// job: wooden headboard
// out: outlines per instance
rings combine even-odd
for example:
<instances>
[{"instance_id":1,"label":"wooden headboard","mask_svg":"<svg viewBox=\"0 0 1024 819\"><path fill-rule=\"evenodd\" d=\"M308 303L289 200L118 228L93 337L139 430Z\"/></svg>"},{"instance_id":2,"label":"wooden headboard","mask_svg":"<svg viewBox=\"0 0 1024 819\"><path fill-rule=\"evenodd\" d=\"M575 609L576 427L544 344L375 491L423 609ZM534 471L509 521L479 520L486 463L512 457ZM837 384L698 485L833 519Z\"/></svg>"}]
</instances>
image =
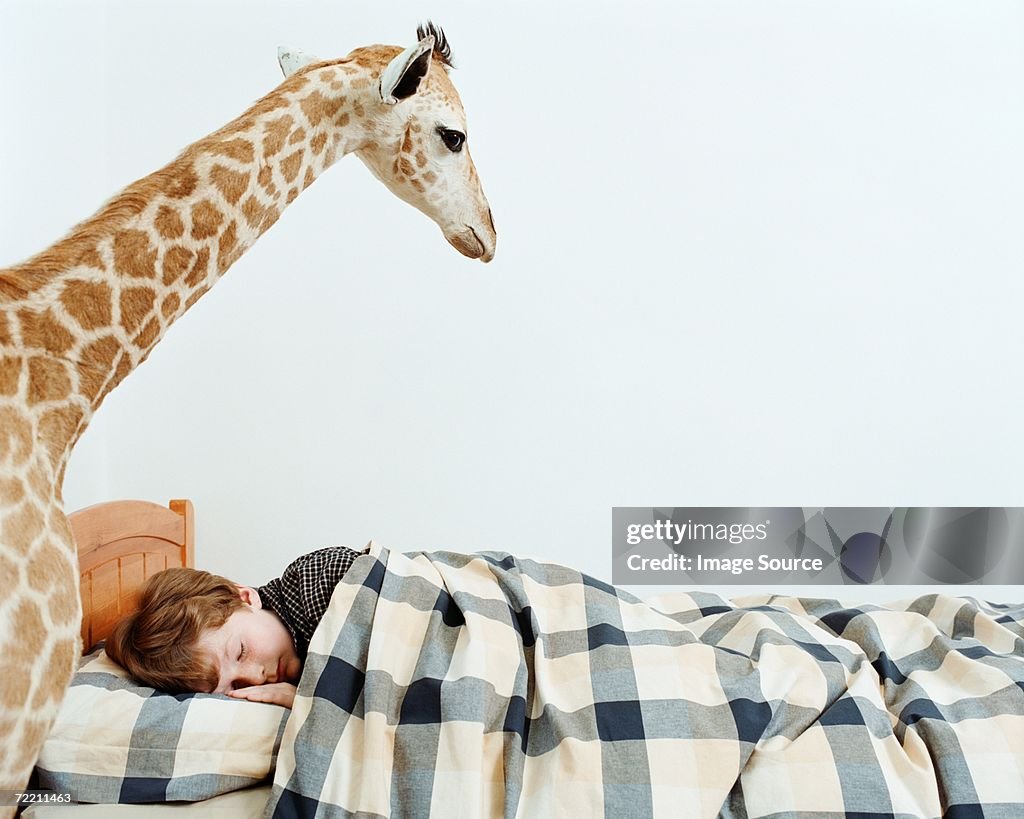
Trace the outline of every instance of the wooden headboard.
<instances>
[{"instance_id":1,"label":"wooden headboard","mask_svg":"<svg viewBox=\"0 0 1024 819\"><path fill-rule=\"evenodd\" d=\"M167 507L145 501L123 500L95 505L68 515L78 550L81 595L83 612L82 629L83 647L86 651L101 640L106 639L119 619L137 608L140 589L149 576L166 568L194 566L194 511L190 500L171 500Z\"/></svg>"}]
</instances>

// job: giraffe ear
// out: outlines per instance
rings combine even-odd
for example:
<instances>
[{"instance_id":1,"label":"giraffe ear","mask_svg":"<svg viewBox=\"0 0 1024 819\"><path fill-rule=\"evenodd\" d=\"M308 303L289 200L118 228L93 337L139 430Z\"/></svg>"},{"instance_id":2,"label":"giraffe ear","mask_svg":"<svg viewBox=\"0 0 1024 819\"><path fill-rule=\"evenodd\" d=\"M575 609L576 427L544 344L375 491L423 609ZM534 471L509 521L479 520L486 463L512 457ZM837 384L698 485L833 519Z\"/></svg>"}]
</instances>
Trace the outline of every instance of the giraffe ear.
<instances>
[{"instance_id":1,"label":"giraffe ear","mask_svg":"<svg viewBox=\"0 0 1024 819\"><path fill-rule=\"evenodd\" d=\"M305 53L296 49L282 46L278 48L278 61L285 78L289 77L301 69L313 63L321 61L319 57Z\"/></svg>"},{"instance_id":2,"label":"giraffe ear","mask_svg":"<svg viewBox=\"0 0 1024 819\"><path fill-rule=\"evenodd\" d=\"M417 44L407 49L397 56L385 67L380 79L380 99L386 104L394 104L413 95L418 89L420 82L428 71L435 41L434 35L428 35Z\"/></svg>"}]
</instances>

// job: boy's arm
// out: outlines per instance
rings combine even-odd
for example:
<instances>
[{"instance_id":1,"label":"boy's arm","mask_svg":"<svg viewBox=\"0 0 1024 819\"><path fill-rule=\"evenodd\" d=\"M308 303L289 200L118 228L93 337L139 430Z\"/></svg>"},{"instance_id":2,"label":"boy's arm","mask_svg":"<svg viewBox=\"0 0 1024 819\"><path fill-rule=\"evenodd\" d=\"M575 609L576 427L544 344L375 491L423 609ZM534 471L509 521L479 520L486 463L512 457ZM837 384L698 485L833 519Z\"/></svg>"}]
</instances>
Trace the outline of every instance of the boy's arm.
<instances>
[{"instance_id":1,"label":"boy's arm","mask_svg":"<svg viewBox=\"0 0 1024 819\"><path fill-rule=\"evenodd\" d=\"M290 709L293 703L296 692L296 686L285 682L281 682L240 688L228 692L228 696L251 701L269 703L283 706Z\"/></svg>"}]
</instances>

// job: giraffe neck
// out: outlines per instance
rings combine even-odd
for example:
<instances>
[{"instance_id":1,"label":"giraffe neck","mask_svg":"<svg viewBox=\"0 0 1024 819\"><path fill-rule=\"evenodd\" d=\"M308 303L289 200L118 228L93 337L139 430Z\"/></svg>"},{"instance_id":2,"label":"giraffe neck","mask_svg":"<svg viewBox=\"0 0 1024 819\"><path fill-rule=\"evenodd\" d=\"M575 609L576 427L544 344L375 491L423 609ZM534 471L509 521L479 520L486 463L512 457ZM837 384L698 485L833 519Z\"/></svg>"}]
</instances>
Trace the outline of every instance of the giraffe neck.
<instances>
[{"instance_id":1,"label":"giraffe neck","mask_svg":"<svg viewBox=\"0 0 1024 819\"><path fill-rule=\"evenodd\" d=\"M28 261L0 272L0 413L27 405L36 437L46 442L58 488L69 451L106 395L146 358L165 333L279 217L286 206L342 155L372 144L358 91L371 83L369 68L345 59L322 64L290 78L225 127L191 145L169 165L129 186L67 237Z\"/></svg>"}]
</instances>

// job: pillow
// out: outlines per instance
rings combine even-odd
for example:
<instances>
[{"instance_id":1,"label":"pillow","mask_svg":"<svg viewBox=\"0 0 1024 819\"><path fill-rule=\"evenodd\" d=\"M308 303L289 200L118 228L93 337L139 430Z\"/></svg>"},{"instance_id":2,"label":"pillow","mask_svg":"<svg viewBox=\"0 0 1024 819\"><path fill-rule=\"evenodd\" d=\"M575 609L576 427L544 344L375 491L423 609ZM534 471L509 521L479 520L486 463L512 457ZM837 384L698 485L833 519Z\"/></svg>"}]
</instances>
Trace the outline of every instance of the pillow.
<instances>
[{"instance_id":1,"label":"pillow","mask_svg":"<svg viewBox=\"0 0 1024 819\"><path fill-rule=\"evenodd\" d=\"M79 802L134 803L169 801L198 801L258 783L272 773L289 709L280 706L233 699L223 695L199 694L170 695L136 683L99 648L83 659L71 683L55 723L36 763L40 788L70 793Z\"/></svg>"}]
</instances>

